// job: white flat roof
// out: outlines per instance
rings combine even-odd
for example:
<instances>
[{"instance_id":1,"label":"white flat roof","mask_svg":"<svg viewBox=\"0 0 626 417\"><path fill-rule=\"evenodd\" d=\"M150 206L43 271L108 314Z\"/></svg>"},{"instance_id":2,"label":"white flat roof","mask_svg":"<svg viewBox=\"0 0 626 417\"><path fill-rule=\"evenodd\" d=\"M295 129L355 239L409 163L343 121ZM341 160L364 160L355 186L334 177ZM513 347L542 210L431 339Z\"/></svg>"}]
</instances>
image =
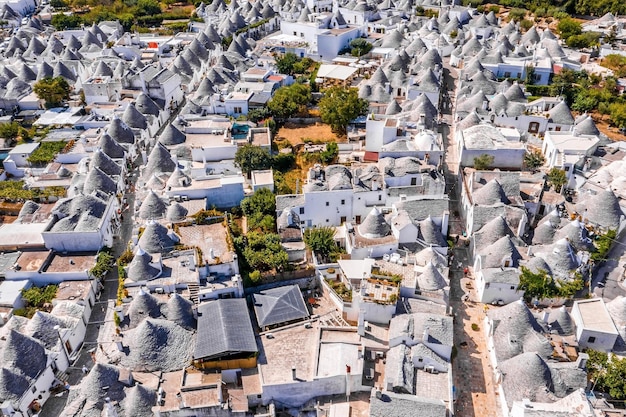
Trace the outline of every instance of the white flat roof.
<instances>
[{"instance_id":1,"label":"white flat roof","mask_svg":"<svg viewBox=\"0 0 626 417\"><path fill-rule=\"evenodd\" d=\"M9 153L10 154L29 154L31 153L39 147L40 143L38 142L33 142L35 143L30 143L22 144L18 145L12 149Z\"/></svg>"},{"instance_id":2,"label":"white flat roof","mask_svg":"<svg viewBox=\"0 0 626 417\"><path fill-rule=\"evenodd\" d=\"M21 296L21 292L28 284L30 280L18 280L14 281L10 280L6 280L0 283L0 306L13 306L14 302Z\"/></svg>"},{"instance_id":3,"label":"white flat roof","mask_svg":"<svg viewBox=\"0 0 626 417\"><path fill-rule=\"evenodd\" d=\"M582 324L585 329L597 331L605 333L618 334L612 319L610 316L603 300L599 298L595 299L575 301L574 307L578 309L583 323Z\"/></svg>"},{"instance_id":4,"label":"white flat roof","mask_svg":"<svg viewBox=\"0 0 626 417\"><path fill-rule=\"evenodd\" d=\"M342 80L346 80L356 72L357 72L357 68L342 65L326 64L322 64L319 69L317 76L321 78L330 78Z\"/></svg>"},{"instance_id":5,"label":"white flat roof","mask_svg":"<svg viewBox=\"0 0 626 417\"><path fill-rule=\"evenodd\" d=\"M12 245L44 245L42 234L49 222L47 218L46 221L42 223L32 223L26 224L18 223L4 224L0 226L0 242L5 245L11 246Z\"/></svg>"},{"instance_id":6,"label":"white flat roof","mask_svg":"<svg viewBox=\"0 0 626 417\"><path fill-rule=\"evenodd\" d=\"M359 279L363 278L365 274L369 277L373 265L376 260L369 258L361 260L339 260L338 262L341 269L346 278L351 279Z\"/></svg>"}]
</instances>

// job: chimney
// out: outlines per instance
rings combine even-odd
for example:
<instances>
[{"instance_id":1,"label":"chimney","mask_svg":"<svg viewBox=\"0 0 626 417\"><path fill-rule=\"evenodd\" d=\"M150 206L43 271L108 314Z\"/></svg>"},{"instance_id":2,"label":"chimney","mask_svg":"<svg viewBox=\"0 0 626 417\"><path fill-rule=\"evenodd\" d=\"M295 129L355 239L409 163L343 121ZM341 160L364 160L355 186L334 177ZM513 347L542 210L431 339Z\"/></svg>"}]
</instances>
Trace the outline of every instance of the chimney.
<instances>
[{"instance_id":1,"label":"chimney","mask_svg":"<svg viewBox=\"0 0 626 417\"><path fill-rule=\"evenodd\" d=\"M297 380L296 373L296 367L292 367L291 372L292 370L292 380Z\"/></svg>"},{"instance_id":2,"label":"chimney","mask_svg":"<svg viewBox=\"0 0 626 417\"><path fill-rule=\"evenodd\" d=\"M423 331L422 340L422 342L427 342L429 338L429 331L428 327L425 327Z\"/></svg>"},{"instance_id":3,"label":"chimney","mask_svg":"<svg viewBox=\"0 0 626 417\"><path fill-rule=\"evenodd\" d=\"M542 319L544 323L547 323L548 321L549 316L549 312L544 310L542 315Z\"/></svg>"},{"instance_id":4,"label":"chimney","mask_svg":"<svg viewBox=\"0 0 626 417\"><path fill-rule=\"evenodd\" d=\"M576 362L577 368L582 369L586 369L586 365L589 358L589 355L585 353L579 353L578 357Z\"/></svg>"}]
</instances>

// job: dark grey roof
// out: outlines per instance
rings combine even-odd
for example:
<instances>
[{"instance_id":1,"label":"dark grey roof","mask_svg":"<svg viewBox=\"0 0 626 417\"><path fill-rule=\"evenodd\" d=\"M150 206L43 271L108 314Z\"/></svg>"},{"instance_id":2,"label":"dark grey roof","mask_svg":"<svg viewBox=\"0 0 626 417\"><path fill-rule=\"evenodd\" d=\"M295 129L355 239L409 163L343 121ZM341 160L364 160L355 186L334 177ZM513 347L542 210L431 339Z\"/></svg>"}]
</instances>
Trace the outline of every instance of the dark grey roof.
<instances>
[{"instance_id":1,"label":"dark grey roof","mask_svg":"<svg viewBox=\"0 0 626 417\"><path fill-rule=\"evenodd\" d=\"M576 256L576 252L572 245L565 239L560 239L551 246L547 248L552 250L546 253L538 253L537 256L543 257L546 262L550 267L550 271L552 275L558 278L569 278L574 270L579 266L579 262Z\"/></svg>"},{"instance_id":2,"label":"dark grey roof","mask_svg":"<svg viewBox=\"0 0 626 417\"><path fill-rule=\"evenodd\" d=\"M196 330L196 320L193 311L193 303L174 292L168 301L164 309L164 314L168 320L172 321L184 328L188 330Z\"/></svg>"},{"instance_id":3,"label":"dark grey roof","mask_svg":"<svg viewBox=\"0 0 626 417\"><path fill-rule=\"evenodd\" d=\"M101 60L100 60L97 65L92 75L96 77L107 77L105 76L111 77L113 76L113 72L111 68L107 65L105 61Z\"/></svg>"},{"instance_id":4,"label":"dark grey roof","mask_svg":"<svg viewBox=\"0 0 626 417\"><path fill-rule=\"evenodd\" d=\"M604 227L615 229L619 226L620 219L623 215L618 199L611 189L601 191L594 195L579 195L579 202L576 206L576 209L586 220Z\"/></svg>"},{"instance_id":5,"label":"dark grey roof","mask_svg":"<svg viewBox=\"0 0 626 417\"><path fill-rule=\"evenodd\" d=\"M29 378L35 378L46 368L47 362L47 357L44 346L38 340L20 333L14 330L9 330L6 336L1 354L1 362L2 366L18 371Z\"/></svg>"},{"instance_id":6,"label":"dark grey roof","mask_svg":"<svg viewBox=\"0 0 626 417\"><path fill-rule=\"evenodd\" d=\"M484 186L473 192L472 199L475 205L493 205L499 203L508 203L508 200L503 189L501 185L497 179L493 179L488 182Z\"/></svg>"},{"instance_id":7,"label":"dark grey roof","mask_svg":"<svg viewBox=\"0 0 626 417\"><path fill-rule=\"evenodd\" d=\"M555 239L559 239L566 238L569 242L577 251L582 250L591 250L593 246L591 240L588 236L587 230L583 224L576 219L575 219L557 230L555 235Z\"/></svg>"},{"instance_id":8,"label":"dark grey roof","mask_svg":"<svg viewBox=\"0 0 626 417\"><path fill-rule=\"evenodd\" d=\"M19 214L18 215L18 220L21 220L27 216L30 215L34 214L41 206L37 203L31 200L27 200L24 204L20 210Z\"/></svg>"},{"instance_id":9,"label":"dark grey roof","mask_svg":"<svg viewBox=\"0 0 626 417\"><path fill-rule=\"evenodd\" d=\"M484 268L479 272L483 274L484 279L485 283L500 283L514 285L516 286L519 285L519 276L520 274L517 268Z\"/></svg>"},{"instance_id":10,"label":"dark grey roof","mask_svg":"<svg viewBox=\"0 0 626 417\"><path fill-rule=\"evenodd\" d=\"M374 207L358 227L359 233L363 236L369 238L379 238L387 236L391 233L391 227L386 221L383 214L378 208Z\"/></svg>"},{"instance_id":11,"label":"dark grey roof","mask_svg":"<svg viewBox=\"0 0 626 417\"><path fill-rule=\"evenodd\" d=\"M26 334L38 340L49 350L54 350L59 341L59 337L57 331L53 328L57 325L64 329L72 328L75 322L42 311L37 311L29 321L25 329Z\"/></svg>"},{"instance_id":12,"label":"dark grey roof","mask_svg":"<svg viewBox=\"0 0 626 417\"><path fill-rule=\"evenodd\" d=\"M292 285L270 289L253 294L252 298L259 327L263 329L265 327L307 318L309 314L300 290L297 285Z\"/></svg>"},{"instance_id":13,"label":"dark grey roof","mask_svg":"<svg viewBox=\"0 0 626 417\"><path fill-rule=\"evenodd\" d=\"M551 326L552 330L556 330L559 334L564 335L573 335L575 330L575 325L571 316L568 312L564 305L559 308L551 311L548 318L548 324Z\"/></svg>"},{"instance_id":14,"label":"dark grey roof","mask_svg":"<svg viewBox=\"0 0 626 417\"><path fill-rule=\"evenodd\" d=\"M167 180L166 185L169 187L184 187L189 186L191 182L191 178L180 169L177 166Z\"/></svg>"},{"instance_id":15,"label":"dark grey roof","mask_svg":"<svg viewBox=\"0 0 626 417\"><path fill-rule=\"evenodd\" d=\"M129 327L133 328L137 326L147 318L158 318L162 317L160 303L154 296L141 290L135 294L129 306L128 312L129 322Z\"/></svg>"},{"instance_id":16,"label":"dark grey roof","mask_svg":"<svg viewBox=\"0 0 626 417\"><path fill-rule=\"evenodd\" d=\"M90 162L90 169L98 168L108 175L120 175L122 170L120 166L110 157L106 153L99 149L97 149L94 153L92 158Z\"/></svg>"},{"instance_id":17,"label":"dark grey roof","mask_svg":"<svg viewBox=\"0 0 626 417\"><path fill-rule=\"evenodd\" d=\"M499 362L506 360L525 352L537 352L543 357L548 357L553 351L552 347L548 341L542 334L543 330L524 302L520 300L498 308L488 310L488 317L493 320L495 328L493 337L496 356Z\"/></svg>"},{"instance_id":18,"label":"dark grey roof","mask_svg":"<svg viewBox=\"0 0 626 417\"><path fill-rule=\"evenodd\" d=\"M0 370L0 402L10 401L16 403L17 403L29 387L30 383L29 379L16 370L3 366Z\"/></svg>"},{"instance_id":19,"label":"dark grey roof","mask_svg":"<svg viewBox=\"0 0 626 417\"><path fill-rule=\"evenodd\" d=\"M118 117L114 117L109 126L107 132L113 139L119 143L124 143L133 144L135 141L135 136L131 128Z\"/></svg>"},{"instance_id":20,"label":"dark grey roof","mask_svg":"<svg viewBox=\"0 0 626 417\"><path fill-rule=\"evenodd\" d=\"M95 191L101 191L108 194L117 194L117 185L115 181L98 167L92 167L87 175L83 189L83 194L90 194Z\"/></svg>"},{"instance_id":21,"label":"dark grey roof","mask_svg":"<svg viewBox=\"0 0 626 417\"><path fill-rule=\"evenodd\" d=\"M391 100L390 104L387 107L385 113L387 115L394 115L398 114L402 112L402 109L396 100L394 99L395 100Z\"/></svg>"},{"instance_id":22,"label":"dark grey roof","mask_svg":"<svg viewBox=\"0 0 626 417\"><path fill-rule=\"evenodd\" d=\"M147 126L147 120L145 116L141 113L137 109L134 104L130 103L127 107L124 112L122 116L122 120L123 120L125 124L132 128L141 129L145 129Z\"/></svg>"},{"instance_id":23,"label":"dark grey roof","mask_svg":"<svg viewBox=\"0 0 626 417\"><path fill-rule=\"evenodd\" d=\"M194 359L225 357L231 355L245 352L252 354L258 352L255 338L245 299L221 299L201 304L198 308L198 329Z\"/></svg>"},{"instance_id":24,"label":"dark grey roof","mask_svg":"<svg viewBox=\"0 0 626 417\"><path fill-rule=\"evenodd\" d=\"M495 268L503 266L503 258L510 258L511 262L511 266L518 266L521 256L510 237L508 236L504 236L497 241L481 250L479 254L483 257L482 268Z\"/></svg>"},{"instance_id":25,"label":"dark grey roof","mask_svg":"<svg viewBox=\"0 0 626 417\"><path fill-rule=\"evenodd\" d=\"M173 125L170 123L165 126L159 138L159 142L164 145L168 146L172 146L184 143L186 139L186 135Z\"/></svg>"},{"instance_id":26,"label":"dark grey roof","mask_svg":"<svg viewBox=\"0 0 626 417\"><path fill-rule=\"evenodd\" d=\"M427 218L432 215L432 216L437 217L442 216L444 211L449 209L449 201L446 199L418 199L416 200L408 200L395 203L396 210L406 210L410 217L414 222L418 222Z\"/></svg>"},{"instance_id":27,"label":"dark grey roof","mask_svg":"<svg viewBox=\"0 0 626 417\"><path fill-rule=\"evenodd\" d=\"M140 208L138 212L138 217L142 219L159 219L164 217L166 213L167 209L167 205L165 201L161 198L153 191L151 190L142 202Z\"/></svg>"},{"instance_id":28,"label":"dark grey roof","mask_svg":"<svg viewBox=\"0 0 626 417\"><path fill-rule=\"evenodd\" d=\"M476 248L481 248L496 242L496 241L505 236L513 237L514 234L507 223L503 214L495 217L487 223L481 227L479 231L474 234L475 244Z\"/></svg>"},{"instance_id":29,"label":"dark grey roof","mask_svg":"<svg viewBox=\"0 0 626 417\"><path fill-rule=\"evenodd\" d=\"M443 417L447 416L447 408L445 404L442 400L438 400L423 398L409 394L402 394L385 391L379 399L373 394L370 399L369 416L374 417Z\"/></svg>"},{"instance_id":30,"label":"dark grey roof","mask_svg":"<svg viewBox=\"0 0 626 417\"><path fill-rule=\"evenodd\" d=\"M164 253L172 251L178 240L173 232L171 232L164 226L154 221L149 221L138 242L138 245L149 253Z\"/></svg>"},{"instance_id":31,"label":"dark grey roof","mask_svg":"<svg viewBox=\"0 0 626 417\"><path fill-rule=\"evenodd\" d=\"M53 68L46 62L42 62L38 69L37 78L39 80L43 78L49 77L53 77L54 72Z\"/></svg>"},{"instance_id":32,"label":"dark grey roof","mask_svg":"<svg viewBox=\"0 0 626 417\"><path fill-rule=\"evenodd\" d=\"M418 288L427 291L435 291L440 290L448 286L447 282L439 270L435 266L433 263L429 262L425 267L422 273L417 278Z\"/></svg>"},{"instance_id":33,"label":"dark grey roof","mask_svg":"<svg viewBox=\"0 0 626 417\"><path fill-rule=\"evenodd\" d=\"M155 391L138 384L131 388L123 402L123 409L127 417L153 417L152 407L157 405L156 402L157 397Z\"/></svg>"},{"instance_id":34,"label":"dark grey roof","mask_svg":"<svg viewBox=\"0 0 626 417\"><path fill-rule=\"evenodd\" d=\"M55 65L53 69L53 76L56 77L62 77L72 83L75 82L77 77L72 70L67 67L63 62L59 61L55 64Z\"/></svg>"},{"instance_id":35,"label":"dark grey roof","mask_svg":"<svg viewBox=\"0 0 626 417\"><path fill-rule=\"evenodd\" d=\"M154 100L144 93L140 93L136 100L135 107L143 114L150 114L156 116L158 116L161 110Z\"/></svg>"},{"instance_id":36,"label":"dark grey roof","mask_svg":"<svg viewBox=\"0 0 626 417\"><path fill-rule=\"evenodd\" d=\"M510 407L514 401L520 401L524 399L528 399L532 401L547 402L554 402L549 393L553 391L552 376L549 368L545 361L534 352L528 352L504 361L498 365L503 375L503 379L502 383L504 390L507 403Z\"/></svg>"},{"instance_id":37,"label":"dark grey roof","mask_svg":"<svg viewBox=\"0 0 626 417\"><path fill-rule=\"evenodd\" d=\"M548 112L550 120L553 123L564 125L574 125L575 120L570 110L565 101L561 101L554 107Z\"/></svg>"},{"instance_id":38,"label":"dark grey roof","mask_svg":"<svg viewBox=\"0 0 626 417\"><path fill-rule=\"evenodd\" d=\"M446 241L443 236L440 229L434 222L430 216L418 223L419 229L420 238L424 241L429 245L437 246L442 247L446 247L447 245Z\"/></svg>"},{"instance_id":39,"label":"dark grey roof","mask_svg":"<svg viewBox=\"0 0 626 417\"><path fill-rule=\"evenodd\" d=\"M123 399L123 390L124 386L119 382L120 374L118 367L100 362L97 362L91 369L89 373L82 381L80 385L80 390L73 394L87 401L96 409L102 409L104 399L108 397L114 401ZM99 411L97 414L86 414L90 416L95 415L102 415ZM68 404L70 404L72 396L68 397Z\"/></svg>"},{"instance_id":40,"label":"dark grey roof","mask_svg":"<svg viewBox=\"0 0 626 417\"><path fill-rule=\"evenodd\" d=\"M123 361L129 368L134 369L146 370L150 372L159 371L172 371L179 370L189 364L193 347L193 333L184 329L174 322L160 319L146 318L128 335L130 354Z\"/></svg>"},{"instance_id":41,"label":"dark grey roof","mask_svg":"<svg viewBox=\"0 0 626 417\"><path fill-rule=\"evenodd\" d=\"M161 172L173 172L177 168L177 164L173 161L171 155L167 149L161 144L157 143L152 151L148 157L148 161L144 169L144 175L150 175Z\"/></svg>"},{"instance_id":42,"label":"dark grey roof","mask_svg":"<svg viewBox=\"0 0 626 417\"><path fill-rule=\"evenodd\" d=\"M146 281L156 278L162 272L155 267L149 264L152 262L152 256L139 247L127 269L127 273L128 279L135 282Z\"/></svg>"},{"instance_id":43,"label":"dark grey roof","mask_svg":"<svg viewBox=\"0 0 626 417\"><path fill-rule=\"evenodd\" d=\"M105 133L100 137L99 146L105 154L112 158L123 158L125 153L124 148L115 141L108 133Z\"/></svg>"}]
</instances>

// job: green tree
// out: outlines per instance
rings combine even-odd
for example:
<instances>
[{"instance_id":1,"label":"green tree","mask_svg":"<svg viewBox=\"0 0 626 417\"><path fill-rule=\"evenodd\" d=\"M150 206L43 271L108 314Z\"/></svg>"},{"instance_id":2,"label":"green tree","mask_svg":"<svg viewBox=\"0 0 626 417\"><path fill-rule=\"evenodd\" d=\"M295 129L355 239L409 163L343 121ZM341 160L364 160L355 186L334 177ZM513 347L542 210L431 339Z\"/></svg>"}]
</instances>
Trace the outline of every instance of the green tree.
<instances>
[{"instance_id":1,"label":"green tree","mask_svg":"<svg viewBox=\"0 0 626 417\"><path fill-rule=\"evenodd\" d=\"M272 233L263 233L255 231L251 231L246 236L242 236L235 239L235 245L243 256L246 264L251 270L268 271L273 269L278 270L282 270L288 265L288 256L281 244L279 235Z\"/></svg>"},{"instance_id":2,"label":"green tree","mask_svg":"<svg viewBox=\"0 0 626 417\"><path fill-rule=\"evenodd\" d=\"M582 32L582 25L577 21L573 19L568 17L560 20L557 26L557 31L559 35L560 35L562 39L567 40L571 36L580 35Z\"/></svg>"},{"instance_id":3,"label":"green tree","mask_svg":"<svg viewBox=\"0 0 626 417\"><path fill-rule=\"evenodd\" d=\"M591 259L597 262L604 261L614 242L617 234L615 230L608 230L607 232L601 235L594 241L595 249L591 254Z\"/></svg>"},{"instance_id":4,"label":"green tree","mask_svg":"<svg viewBox=\"0 0 626 417\"><path fill-rule=\"evenodd\" d=\"M526 85L533 85L535 82L535 75L536 71L534 66L533 65L530 65L526 66L525 76L525 80L524 81Z\"/></svg>"},{"instance_id":5,"label":"green tree","mask_svg":"<svg viewBox=\"0 0 626 417\"><path fill-rule=\"evenodd\" d=\"M274 95L269 101L267 106L271 113L278 119L285 119L290 117L299 112L304 113L306 109L306 105L311 101L311 94L310 87L304 84L296 83L289 86L281 87L276 91Z\"/></svg>"},{"instance_id":6,"label":"green tree","mask_svg":"<svg viewBox=\"0 0 626 417\"><path fill-rule=\"evenodd\" d=\"M333 162L337 157L339 153L339 149L337 143L333 141L326 144L325 150L320 153L320 158L321 162L325 164L329 164Z\"/></svg>"},{"instance_id":7,"label":"green tree","mask_svg":"<svg viewBox=\"0 0 626 417\"><path fill-rule=\"evenodd\" d=\"M63 103L64 101L69 99L71 88L65 78L59 76L54 78L47 77L40 80L33 85L33 90L40 100L44 100L47 108L56 107Z\"/></svg>"},{"instance_id":8,"label":"green tree","mask_svg":"<svg viewBox=\"0 0 626 417\"><path fill-rule=\"evenodd\" d=\"M562 186L566 184L567 180L566 172L562 169L556 168L558 167L554 167L549 170L547 177L549 184L553 186L556 192L560 192L562 187Z\"/></svg>"},{"instance_id":9,"label":"green tree","mask_svg":"<svg viewBox=\"0 0 626 417\"><path fill-rule=\"evenodd\" d=\"M278 153L273 159L272 165L274 169L282 172L286 172L292 169L295 165L296 159L294 153Z\"/></svg>"},{"instance_id":10,"label":"green tree","mask_svg":"<svg viewBox=\"0 0 626 417\"><path fill-rule=\"evenodd\" d=\"M534 298L540 299L560 297L568 298L572 296L583 287L583 280L578 277L570 281L560 280L557 281L544 270L539 270L536 274L526 267L522 266L519 280L518 290L523 290L525 300L529 302Z\"/></svg>"},{"instance_id":11,"label":"green tree","mask_svg":"<svg viewBox=\"0 0 626 417\"><path fill-rule=\"evenodd\" d=\"M367 113L369 105L367 101L359 98L357 89L340 87L336 86L328 89L324 91L324 95L319 104L320 115L323 122L329 124L334 131L345 134L348 124L356 118Z\"/></svg>"},{"instance_id":12,"label":"green tree","mask_svg":"<svg viewBox=\"0 0 626 417\"><path fill-rule=\"evenodd\" d=\"M275 196L268 188L262 188L250 196L243 199L241 203L241 208L244 215L249 216L259 213L264 214L275 215L276 209Z\"/></svg>"},{"instance_id":13,"label":"green tree","mask_svg":"<svg viewBox=\"0 0 626 417\"><path fill-rule=\"evenodd\" d=\"M318 255L321 256L324 261L329 261L336 260L338 254L340 250L334 239L335 231L333 227L316 227L312 228L309 228L304 231L303 238L305 243L309 249Z\"/></svg>"},{"instance_id":14,"label":"green tree","mask_svg":"<svg viewBox=\"0 0 626 417\"><path fill-rule=\"evenodd\" d=\"M31 307L43 307L45 303L50 303L56 295L58 289L58 285L48 285L44 287L32 287L26 290L22 290L22 297L27 303Z\"/></svg>"},{"instance_id":15,"label":"green tree","mask_svg":"<svg viewBox=\"0 0 626 417\"><path fill-rule=\"evenodd\" d=\"M626 399L626 358L620 358L614 355L609 356L607 353L591 350L586 350L589 357L587 363L587 367L589 379L594 381L595 389L609 394L613 399L620 400Z\"/></svg>"},{"instance_id":16,"label":"green tree","mask_svg":"<svg viewBox=\"0 0 626 417\"><path fill-rule=\"evenodd\" d=\"M248 120L253 121L251 122L257 123L270 117L271 117L271 114L269 110L265 107L262 108L249 110L247 116Z\"/></svg>"},{"instance_id":17,"label":"green tree","mask_svg":"<svg viewBox=\"0 0 626 417\"><path fill-rule=\"evenodd\" d=\"M52 16L51 24L57 31L61 31L69 29L79 28L83 23L83 19L78 15L73 14L69 15L66 15L62 13L59 13Z\"/></svg>"},{"instance_id":18,"label":"green tree","mask_svg":"<svg viewBox=\"0 0 626 417\"><path fill-rule=\"evenodd\" d=\"M261 170L271 168L272 159L269 153L266 149L251 144L247 144L237 149L235 157L235 165L242 169L243 172L247 174L254 170Z\"/></svg>"},{"instance_id":19,"label":"green tree","mask_svg":"<svg viewBox=\"0 0 626 417\"><path fill-rule=\"evenodd\" d=\"M113 266L115 262L114 257L107 251L102 251L98 253L95 266L90 270L90 274L98 279L102 279L106 274Z\"/></svg>"},{"instance_id":20,"label":"green tree","mask_svg":"<svg viewBox=\"0 0 626 417\"><path fill-rule=\"evenodd\" d=\"M511 9L508 16L510 21L518 22L522 21L525 17L527 13L527 9L515 8Z\"/></svg>"},{"instance_id":21,"label":"green tree","mask_svg":"<svg viewBox=\"0 0 626 417\"><path fill-rule=\"evenodd\" d=\"M150 16L160 14L162 10L158 1L156 0L138 0L137 5L136 16Z\"/></svg>"},{"instance_id":22,"label":"green tree","mask_svg":"<svg viewBox=\"0 0 626 417\"><path fill-rule=\"evenodd\" d=\"M358 57L365 55L370 52L373 47L373 45L362 38L358 38L350 41L351 53L353 56Z\"/></svg>"},{"instance_id":23,"label":"green tree","mask_svg":"<svg viewBox=\"0 0 626 417\"><path fill-rule=\"evenodd\" d=\"M490 168L494 161L494 156L492 155L487 154L483 154L473 159L474 167L477 170L485 170Z\"/></svg>"},{"instance_id":24,"label":"green tree","mask_svg":"<svg viewBox=\"0 0 626 417\"><path fill-rule=\"evenodd\" d=\"M617 54L610 54L605 56L602 61L602 65L612 70L616 77L622 77L626 76L626 56L621 55Z\"/></svg>"},{"instance_id":25,"label":"green tree","mask_svg":"<svg viewBox=\"0 0 626 417\"><path fill-rule=\"evenodd\" d=\"M566 43L568 47L581 49L586 48L591 48L599 46L599 41L601 34L597 32L586 32L579 34L570 36L566 38Z\"/></svg>"},{"instance_id":26,"label":"green tree","mask_svg":"<svg viewBox=\"0 0 626 417\"><path fill-rule=\"evenodd\" d=\"M626 128L626 103L613 103L609 105L609 113L612 121L614 125L620 128Z\"/></svg>"},{"instance_id":27,"label":"green tree","mask_svg":"<svg viewBox=\"0 0 626 417\"><path fill-rule=\"evenodd\" d=\"M276 66L279 73L289 75L294 75L294 66L299 60L298 56L290 52L288 52L282 55L274 55Z\"/></svg>"},{"instance_id":28,"label":"green tree","mask_svg":"<svg viewBox=\"0 0 626 417\"><path fill-rule=\"evenodd\" d=\"M545 158L540 150L532 150L525 153L524 158L524 166L532 170L541 167L545 162Z\"/></svg>"},{"instance_id":29,"label":"green tree","mask_svg":"<svg viewBox=\"0 0 626 417\"><path fill-rule=\"evenodd\" d=\"M18 122L11 122L9 123L4 123L0 124L0 137L10 141L14 141L20 134L21 126Z\"/></svg>"}]
</instances>

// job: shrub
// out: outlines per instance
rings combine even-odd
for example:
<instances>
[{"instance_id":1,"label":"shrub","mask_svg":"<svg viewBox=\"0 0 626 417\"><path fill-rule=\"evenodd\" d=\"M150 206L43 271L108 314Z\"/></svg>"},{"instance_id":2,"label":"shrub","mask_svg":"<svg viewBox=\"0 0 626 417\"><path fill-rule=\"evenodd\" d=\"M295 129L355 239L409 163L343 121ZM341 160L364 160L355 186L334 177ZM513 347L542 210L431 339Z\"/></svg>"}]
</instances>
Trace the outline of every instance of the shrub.
<instances>
[{"instance_id":1,"label":"shrub","mask_svg":"<svg viewBox=\"0 0 626 417\"><path fill-rule=\"evenodd\" d=\"M479 329L479 328L478 324L474 323L473 324L472 322L471 327L473 331L478 331Z\"/></svg>"}]
</instances>

